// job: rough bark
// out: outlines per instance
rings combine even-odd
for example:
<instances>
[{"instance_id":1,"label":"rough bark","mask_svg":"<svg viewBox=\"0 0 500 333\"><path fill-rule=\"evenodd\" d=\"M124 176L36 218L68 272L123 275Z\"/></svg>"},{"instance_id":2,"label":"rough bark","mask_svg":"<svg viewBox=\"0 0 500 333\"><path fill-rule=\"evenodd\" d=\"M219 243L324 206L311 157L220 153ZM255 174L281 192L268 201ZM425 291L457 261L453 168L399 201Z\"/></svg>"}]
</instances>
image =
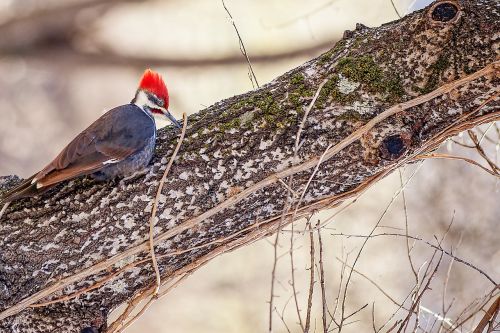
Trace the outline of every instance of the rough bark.
<instances>
[{"instance_id":1,"label":"rough bark","mask_svg":"<svg viewBox=\"0 0 500 333\"><path fill-rule=\"evenodd\" d=\"M157 256L163 281L167 282L192 271L215 256L273 233L280 225L312 211L337 204L357 194L401 165L413 161L416 155L434 149L448 137L475 125L500 119L498 92L498 36L500 16L495 0L452 2L459 10L456 17L445 22L433 14L434 6L373 30L358 24L356 31L348 31L332 50L283 75L260 89L222 101L189 117L186 135L160 197L155 231ZM101 183L85 178L65 183L38 197L12 203L0 220L0 332L77 332L90 325L105 331L108 313L154 285L155 277L148 248L149 220L159 182L178 139L178 131L167 128L160 131L154 158L146 174L130 179ZM104 279L105 283L67 300L40 307L32 307L82 290ZM9 188L19 181L15 176L0 178L0 190ZM306 111L322 83L318 98L307 116ZM288 202L289 188L288 183L298 196ZM297 132L301 134L296 151ZM303 130L298 131L304 118Z\"/></svg>"}]
</instances>

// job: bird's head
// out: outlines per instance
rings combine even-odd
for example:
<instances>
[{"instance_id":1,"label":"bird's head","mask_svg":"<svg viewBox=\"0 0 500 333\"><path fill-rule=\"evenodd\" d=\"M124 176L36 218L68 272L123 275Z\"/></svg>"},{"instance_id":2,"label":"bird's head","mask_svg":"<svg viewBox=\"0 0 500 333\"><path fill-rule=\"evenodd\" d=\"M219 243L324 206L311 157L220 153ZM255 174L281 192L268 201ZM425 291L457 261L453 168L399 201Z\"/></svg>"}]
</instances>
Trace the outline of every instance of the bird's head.
<instances>
[{"instance_id":1,"label":"bird's head","mask_svg":"<svg viewBox=\"0 0 500 333\"><path fill-rule=\"evenodd\" d=\"M181 127L178 121L173 116L168 109L169 105L169 94L165 83L160 75L150 69L147 69L142 76L138 89L132 103L136 105L153 116L160 115L165 117L172 122L175 126L179 128Z\"/></svg>"}]
</instances>

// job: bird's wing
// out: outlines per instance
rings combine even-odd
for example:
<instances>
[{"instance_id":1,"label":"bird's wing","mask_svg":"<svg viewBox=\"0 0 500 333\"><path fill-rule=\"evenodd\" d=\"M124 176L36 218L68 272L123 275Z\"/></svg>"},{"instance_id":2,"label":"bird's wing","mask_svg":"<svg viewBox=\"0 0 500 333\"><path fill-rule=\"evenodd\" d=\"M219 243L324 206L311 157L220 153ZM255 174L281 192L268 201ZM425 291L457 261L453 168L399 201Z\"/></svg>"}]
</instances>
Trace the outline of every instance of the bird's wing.
<instances>
[{"instance_id":1,"label":"bird's wing","mask_svg":"<svg viewBox=\"0 0 500 333\"><path fill-rule=\"evenodd\" d=\"M76 154L76 159L69 159L66 157L71 155L62 155L61 159L56 158L46 169L50 171L43 175L38 174L35 178L38 188L50 186L65 180L76 178L76 177L96 172L108 165L113 163L117 163L123 160L135 152L135 149L126 149L118 150L114 149L108 150L104 147L104 152L96 151L90 154ZM65 167L59 168L53 167L56 165L66 165ZM71 149L72 147L66 147Z\"/></svg>"},{"instance_id":2,"label":"bird's wing","mask_svg":"<svg viewBox=\"0 0 500 333\"><path fill-rule=\"evenodd\" d=\"M32 183L32 179L36 176L34 175L22 181L11 189L5 192L0 195L0 204L2 204L14 200L19 197L22 197L24 193L30 192L30 190L34 188L34 187Z\"/></svg>"},{"instance_id":3,"label":"bird's wing","mask_svg":"<svg viewBox=\"0 0 500 333\"><path fill-rule=\"evenodd\" d=\"M104 115L91 125L66 146L57 157L35 176L34 180L39 188L48 186L83 175L93 173L112 163L118 163L144 147L148 133L141 128L142 118L130 120L142 114L127 105L110 111ZM103 126L104 122L109 126Z\"/></svg>"}]
</instances>

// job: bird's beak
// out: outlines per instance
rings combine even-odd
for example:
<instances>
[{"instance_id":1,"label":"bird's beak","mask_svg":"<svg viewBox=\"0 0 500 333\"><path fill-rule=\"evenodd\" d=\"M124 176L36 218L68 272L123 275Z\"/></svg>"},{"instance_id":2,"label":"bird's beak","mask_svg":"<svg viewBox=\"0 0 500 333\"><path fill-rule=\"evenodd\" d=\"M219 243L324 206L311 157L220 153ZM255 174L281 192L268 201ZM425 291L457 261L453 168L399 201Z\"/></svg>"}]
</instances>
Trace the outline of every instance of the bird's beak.
<instances>
[{"instance_id":1,"label":"bird's beak","mask_svg":"<svg viewBox=\"0 0 500 333\"><path fill-rule=\"evenodd\" d=\"M165 109L161 109L163 113L167 118L170 122L174 123L173 124L176 128L180 128L182 127L179 121L178 122L169 111L170 110Z\"/></svg>"}]
</instances>

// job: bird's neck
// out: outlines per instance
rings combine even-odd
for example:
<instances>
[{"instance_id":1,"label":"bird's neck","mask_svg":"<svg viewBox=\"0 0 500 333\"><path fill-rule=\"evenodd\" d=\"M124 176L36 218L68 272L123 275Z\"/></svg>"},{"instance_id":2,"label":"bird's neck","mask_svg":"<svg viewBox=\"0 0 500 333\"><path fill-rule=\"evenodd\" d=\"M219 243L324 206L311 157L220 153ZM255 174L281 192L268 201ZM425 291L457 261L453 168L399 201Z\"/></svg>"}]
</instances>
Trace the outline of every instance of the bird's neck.
<instances>
[{"instance_id":1,"label":"bird's neck","mask_svg":"<svg viewBox=\"0 0 500 333\"><path fill-rule=\"evenodd\" d=\"M151 103L150 102L145 92L139 89L139 91L138 89L134 98L131 102L131 104L133 104L140 108L140 109L154 120L154 116L149 105Z\"/></svg>"}]
</instances>

